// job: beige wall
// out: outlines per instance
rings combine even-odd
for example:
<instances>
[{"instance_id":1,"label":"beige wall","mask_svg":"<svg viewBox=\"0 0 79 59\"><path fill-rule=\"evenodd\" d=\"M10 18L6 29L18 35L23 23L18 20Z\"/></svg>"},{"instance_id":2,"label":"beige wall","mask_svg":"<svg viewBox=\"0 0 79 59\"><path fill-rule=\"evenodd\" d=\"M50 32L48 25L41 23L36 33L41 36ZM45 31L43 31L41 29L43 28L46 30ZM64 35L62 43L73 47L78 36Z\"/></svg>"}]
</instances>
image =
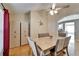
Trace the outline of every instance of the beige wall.
<instances>
[{"instance_id":1,"label":"beige wall","mask_svg":"<svg viewBox=\"0 0 79 59\"><path fill-rule=\"evenodd\" d=\"M38 33L47 33L48 31L48 22L47 15L45 13L38 11L32 11L31 14L31 34L32 38L38 38ZM40 20L43 24L44 25L40 25Z\"/></svg>"},{"instance_id":2,"label":"beige wall","mask_svg":"<svg viewBox=\"0 0 79 59\"><path fill-rule=\"evenodd\" d=\"M57 21L54 16L48 15L48 28L50 35L54 36L57 35L57 25L58 27Z\"/></svg>"},{"instance_id":3,"label":"beige wall","mask_svg":"<svg viewBox=\"0 0 79 59\"><path fill-rule=\"evenodd\" d=\"M3 11L1 7L1 4L0 7L0 56L3 56L3 37L4 33L2 32L4 32L3 27L4 29L3 23L4 25L3 15Z\"/></svg>"}]
</instances>

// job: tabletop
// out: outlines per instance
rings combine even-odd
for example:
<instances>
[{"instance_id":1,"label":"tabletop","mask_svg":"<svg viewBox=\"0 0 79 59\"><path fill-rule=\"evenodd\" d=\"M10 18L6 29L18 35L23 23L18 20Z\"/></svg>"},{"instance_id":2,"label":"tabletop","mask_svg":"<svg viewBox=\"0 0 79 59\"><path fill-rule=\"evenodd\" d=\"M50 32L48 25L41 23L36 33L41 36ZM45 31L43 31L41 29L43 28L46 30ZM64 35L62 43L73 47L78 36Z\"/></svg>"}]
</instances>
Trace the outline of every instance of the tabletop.
<instances>
[{"instance_id":1,"label":"tabletop","mask_svg":"<svg viewBox=\"0 0 79 59\"><path fill-rule=\"evenodd\" d=\"M52 38L49 37L46 37L42 38L37 38L34 40L36 43L42 50L43 51L50 49L51 49L56 45L57 39L62 39L62 37L58 37L50 39ZM64 37L63 36L63 38L64 38Z\"/></svg>"}]
</instances>

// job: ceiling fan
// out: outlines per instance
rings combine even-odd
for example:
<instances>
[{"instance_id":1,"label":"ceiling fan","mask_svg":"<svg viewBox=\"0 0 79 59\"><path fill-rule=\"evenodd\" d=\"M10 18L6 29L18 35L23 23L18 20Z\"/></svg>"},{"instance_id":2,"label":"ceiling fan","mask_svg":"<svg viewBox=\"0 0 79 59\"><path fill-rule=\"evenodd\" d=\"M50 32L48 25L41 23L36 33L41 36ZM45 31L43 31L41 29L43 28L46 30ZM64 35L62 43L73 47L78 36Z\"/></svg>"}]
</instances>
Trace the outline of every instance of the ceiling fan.
<instances>
[{"instance_id":1,"label":"ceiling fan","mask_svg":"<svg viewBox=\"0 0 79 59\"><path fill-rule=\"evenodd\" d=\"M52 15L57 14L59 10L63 9L64 8L68 8L69 6L70 5L66 5L62 7L58 7L57 9L56 4L57 3L53 3L51 9L50 7L49 14Z\"/></svg>"}]
</instances>

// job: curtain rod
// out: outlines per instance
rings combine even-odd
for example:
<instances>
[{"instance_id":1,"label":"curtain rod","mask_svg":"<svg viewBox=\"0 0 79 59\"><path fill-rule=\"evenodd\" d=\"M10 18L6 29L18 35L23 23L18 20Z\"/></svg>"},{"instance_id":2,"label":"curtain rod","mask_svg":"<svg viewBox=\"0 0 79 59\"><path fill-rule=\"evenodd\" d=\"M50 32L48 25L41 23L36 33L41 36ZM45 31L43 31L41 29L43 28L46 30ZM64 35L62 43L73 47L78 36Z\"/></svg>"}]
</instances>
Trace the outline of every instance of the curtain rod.
<instances>
[{"instance_id":1,"label":"curtain rod","mask_svg":"<svg viewBox=\"0 0 79 59\"><path fill-rule=\"evenodd\" d=\"M2 2L1 4L3 8L4 10L5 8L3 4Z\"/></svg>"}]
</instances>

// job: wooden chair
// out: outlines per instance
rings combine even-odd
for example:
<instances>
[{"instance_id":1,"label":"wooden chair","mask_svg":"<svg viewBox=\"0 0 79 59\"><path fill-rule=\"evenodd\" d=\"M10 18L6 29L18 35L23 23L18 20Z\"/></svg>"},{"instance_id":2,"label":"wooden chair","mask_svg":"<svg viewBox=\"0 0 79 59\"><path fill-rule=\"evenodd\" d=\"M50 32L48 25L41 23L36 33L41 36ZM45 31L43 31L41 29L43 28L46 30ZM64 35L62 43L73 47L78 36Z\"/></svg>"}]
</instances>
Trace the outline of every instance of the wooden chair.
<instances>
[{"instance_id":1,"label":"wooden chair","mask_svg":"<svg viewBox=\"0 0 79 59\"><path fill-rule=\"evenodd\" d=\"M48 34L50 33L40 33L39 35L38 33L38 38L47 37L53 38L51 37L54 37Z\"/></svg>"},{"instance_id":2,"label":"wooden chair","mask_svg":"<svg viewBox=\"0 0 79 59\"><path fill-rule=\"evenodd\" d=\"M38 33L38 38L40 38L49 37L51 40L53 36L49 35L49 33L40 33L39 35ZM39 53L45 55L50 55L50 51L49 50L47 51ZM42 51L38 46L37 48L39 52Z\"/></svg>"},{"instance_id":3,"label":"wooden chair","mask_svg":"<svg viewBox=\"0 0 79 59\"><path fill-rule=\"evenodd\" d=\"M28 42L32 50L33 55L36 56L37 56L36 44L32 39L32 38L29 37L28 40Z\"/></svg>"},{"instance_id":4,"label":"wooden chair","mask_svg":"<svg viewBox=\"0 0 79 59\"><path fill-rule=\"evenodd\" d=\"M34 56L45 56L51 53L50 52L50 51L46 53L41 50L32 39L33 38L28 38L28 41L31 48Z\"/></svg>"},{"instance_id":5,"label":"wooden chair","mask_svg":"<svg viewBox=\"0 0 79 59\"><path fill-rule=\"evenodd\" d=\"M68 48L68 47L71 36L67 37L66 36L64 44L63 49L66 49L67 54L69 57Z\"/></svg>"},{"instance_id":6,"label":"wooden chair","mask_svg":"<svg viewBox=\"0 0 79 59\"><path fill-rule=\"evenodd\" d=\"M58 39L56 45L53 49L49 50L51 51L51 55L55 55L56 56L60 55L63 50L64 42L66 40L62 39Z\"/></svg>"},{"instance_id":7,"label":"wooden chair","mask_svg":"<svg viewBox=\"0 0 79 59\"><path fill-rule=\"evenodd\" d=\"M52 49L49 51L51 51L51 55L58 55L58 53L63 53L64 52L65 54L64 50L66 49L67 54L69 57L68 48L68 47L71 36L67 37L65 39L61 39L57 40L56 46ZM60 55L61 54L59 54L59 55Z\"/></svg>"},{"instance_id":8,"label":"wooden chair","mask_svg":"<svg viewBox=\"0 0 79 59\"><path fill-rule=\"evenodd\" d=\"M59 29L58 32L58 36L62 37L66 37L67 33L67 32L62 29Z\"/></svg>"},{"instance_id":9,"label":"wooden chair","mask_svg":"<svg viewBox=\"0 0 79 59\"><path fill-rule=\"evenodd\" d=\"M47 51L42 51L42 49L40 49L37 45L37 51L39 56L49 56L50 55L50 51L49 50Z\"/></svg>"}]
</instances>

